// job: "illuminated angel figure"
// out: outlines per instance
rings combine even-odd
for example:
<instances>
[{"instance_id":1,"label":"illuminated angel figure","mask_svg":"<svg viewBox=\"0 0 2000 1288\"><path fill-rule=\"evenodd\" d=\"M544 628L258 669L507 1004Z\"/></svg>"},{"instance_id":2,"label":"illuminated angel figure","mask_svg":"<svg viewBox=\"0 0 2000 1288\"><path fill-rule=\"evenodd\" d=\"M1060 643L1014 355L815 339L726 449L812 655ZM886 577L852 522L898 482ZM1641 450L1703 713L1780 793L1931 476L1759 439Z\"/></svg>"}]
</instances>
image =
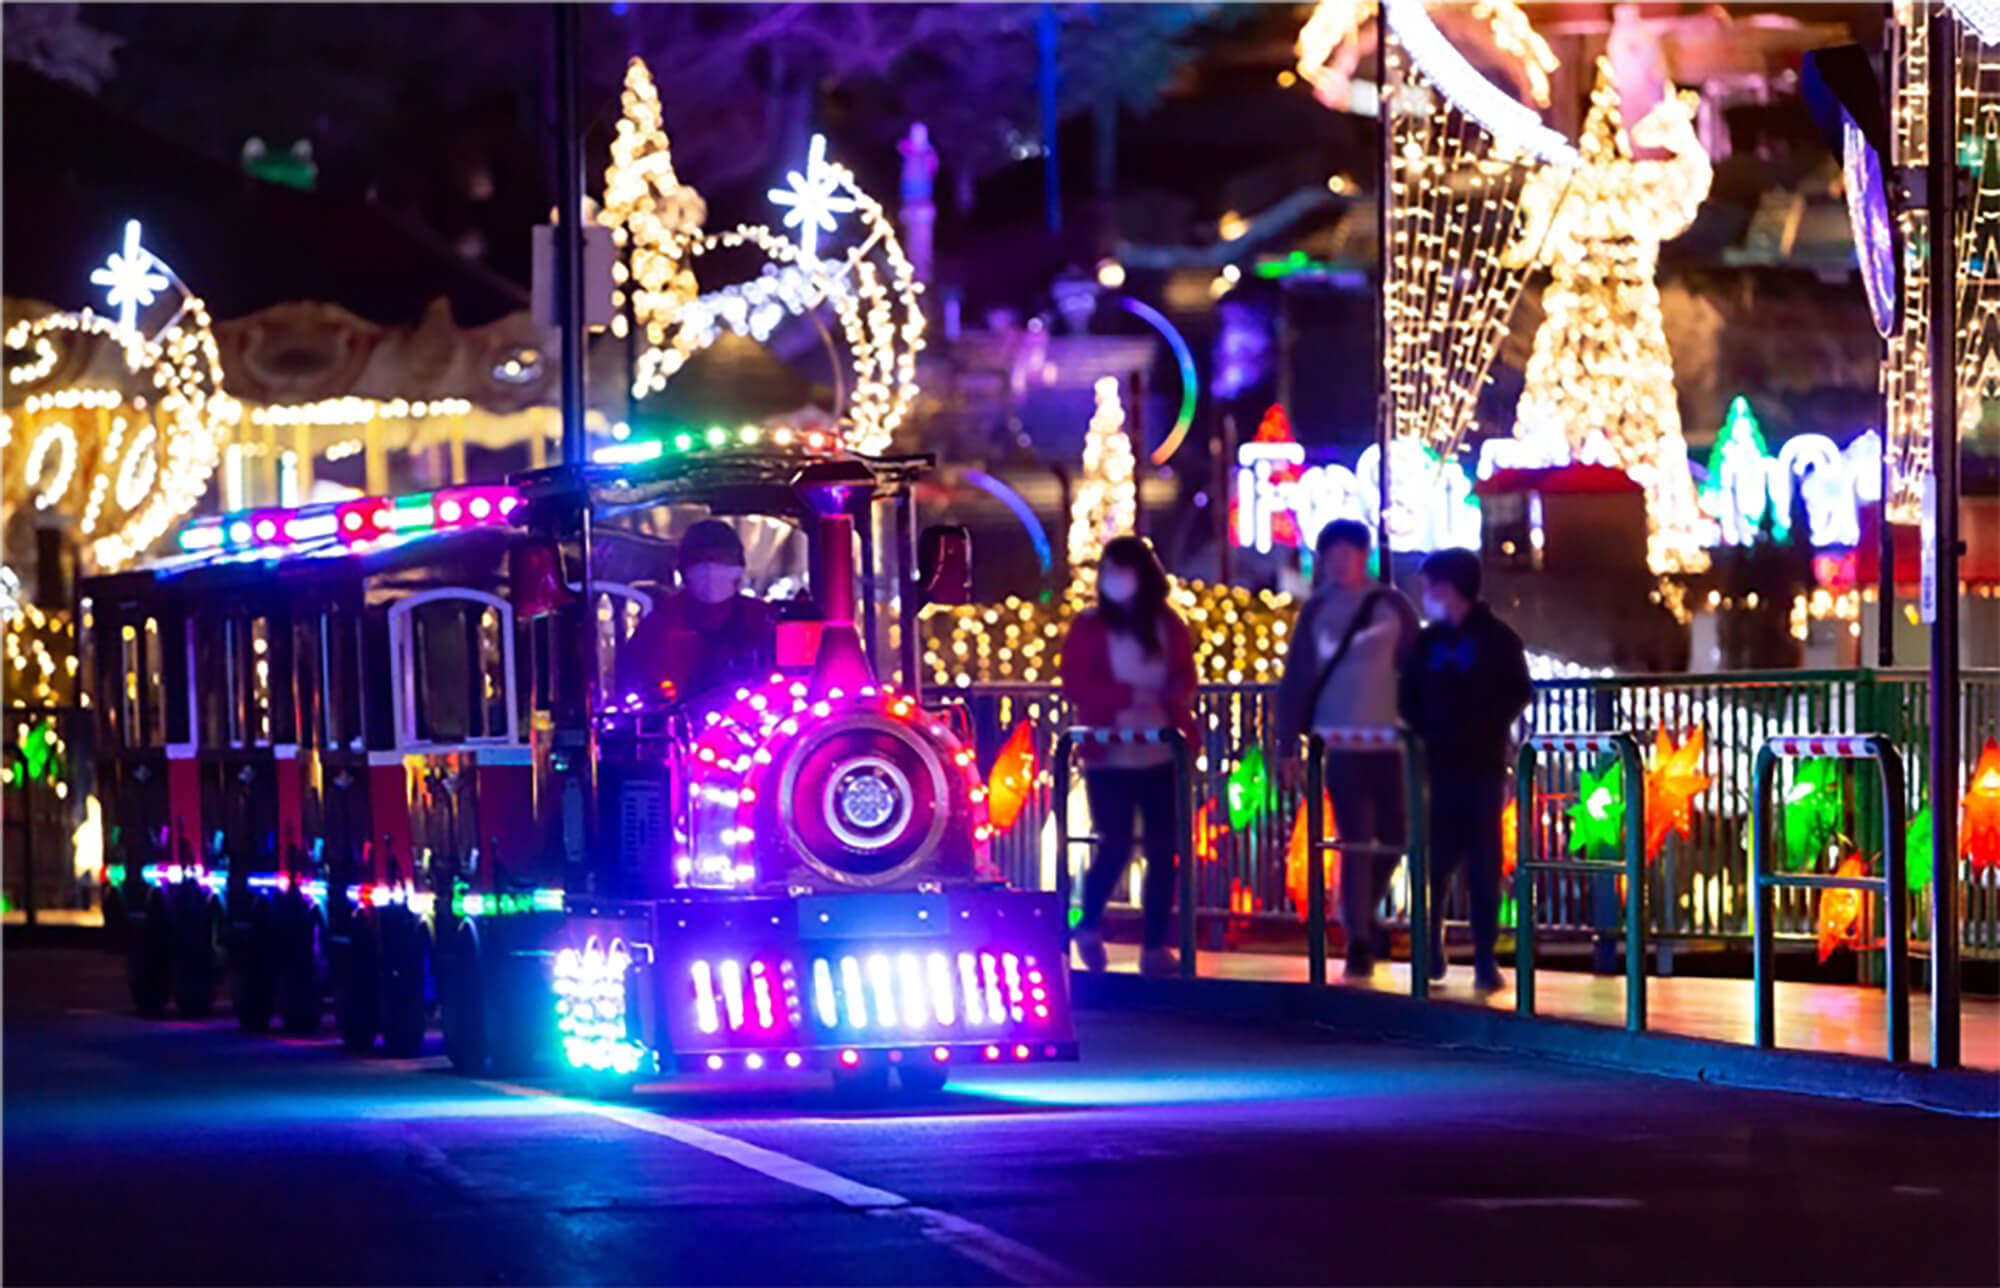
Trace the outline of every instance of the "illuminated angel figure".
<instances>
[{"instance_id":1,"label":"illuminated angel figure","mask_svg":"<svg viewBox=\"0 0 2000 1288\"><path fill-rule=\"evenodd\" d=\"M1700 516L1693 493L1655 275L1661 243L1688 228L1710 186L1713 167L1694 130L1696 95L1672 90L1627 135L1609 61L1602 58L1579 146L1580 166L1542 168L1530 179L1522 196L1527 221L1512 255L1548 266L1553 276L1543 296L1544 320L1534 339L1514 431L1522 439L1559 432L1576 452L1595 434L1603 434L1620 466L1647 490L1649 517L1649 561L1656 572L1697 570L1706 563ZM1635 157L1634 146L1667 154L1658 160Z\"/></svg>"}]
</instances>

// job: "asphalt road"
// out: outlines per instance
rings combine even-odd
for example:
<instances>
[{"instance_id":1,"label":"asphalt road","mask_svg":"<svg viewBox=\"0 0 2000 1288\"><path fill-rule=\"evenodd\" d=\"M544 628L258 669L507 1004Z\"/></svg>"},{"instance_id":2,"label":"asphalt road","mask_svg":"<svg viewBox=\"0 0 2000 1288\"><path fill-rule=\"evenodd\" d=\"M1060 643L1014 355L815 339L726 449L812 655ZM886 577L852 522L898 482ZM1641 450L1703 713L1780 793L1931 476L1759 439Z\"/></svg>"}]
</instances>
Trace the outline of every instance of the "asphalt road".
<instances>
[{"instance_id":1,"label":"asphalt road","mask_svg":"<svg viewBox=\"0 0 2000 1288\"><path fill-rule=\"evenodd\" d=\"M849 1110L809 1079L754 1085L660 1084L617 1106L571 1099L551 1087L460 1080L440 1060L348 1059L331 1040L250 1039L228 1021L145 1023L120 1014L115 963L89 954L18 950L5 953L4 1277L7 1283L1383 1283L2000 1283L2000 1122L1727 1089L1488 1055L1345 1043L1333 1035L1086 1012L1082 1065L971 1071L961 1088L932 1106Z\"/></svg>"}]
</instances>

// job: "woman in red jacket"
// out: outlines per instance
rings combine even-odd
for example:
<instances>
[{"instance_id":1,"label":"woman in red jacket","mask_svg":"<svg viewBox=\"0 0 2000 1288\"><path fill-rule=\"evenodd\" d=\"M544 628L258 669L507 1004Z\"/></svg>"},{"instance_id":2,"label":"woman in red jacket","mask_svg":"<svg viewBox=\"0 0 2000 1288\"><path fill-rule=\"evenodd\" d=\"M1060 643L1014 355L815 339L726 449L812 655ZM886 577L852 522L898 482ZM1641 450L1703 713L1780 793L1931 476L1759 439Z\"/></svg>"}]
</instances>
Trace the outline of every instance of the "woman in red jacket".
<instances>
[{"instance_id":1,"label":"woman in red jacket","mask_svg":"<svg viewBox=\"0 0 2000 1288\"><path fill-rule=\"evenodd\" d=\"M1139 729L1177 728L1195 744L1191 705L1196 685L1192 637L1186 625L1168 605L1168 577L1150 545L1137 536L1123 536L1107 543L1099 566L1098 605L1075 618L1065 643L1061 667L1063 692L1079 725ZM1103 970L1107 959L1099 925L1106 903L1132 857L1135 814L1143 815L1147 859L1142 895L1144 926L1142 973L1172 973L1179 967L1167 940L1175 888L1174 873L1178 837L1175 801L1188 785L1176 782L1172 751L1162 742L1087 748L1084 771L1087 796L1099 843L1083 882L1083 911L1076 939L1081 961L1090 970Z\"/></svg>"}]
</instances>

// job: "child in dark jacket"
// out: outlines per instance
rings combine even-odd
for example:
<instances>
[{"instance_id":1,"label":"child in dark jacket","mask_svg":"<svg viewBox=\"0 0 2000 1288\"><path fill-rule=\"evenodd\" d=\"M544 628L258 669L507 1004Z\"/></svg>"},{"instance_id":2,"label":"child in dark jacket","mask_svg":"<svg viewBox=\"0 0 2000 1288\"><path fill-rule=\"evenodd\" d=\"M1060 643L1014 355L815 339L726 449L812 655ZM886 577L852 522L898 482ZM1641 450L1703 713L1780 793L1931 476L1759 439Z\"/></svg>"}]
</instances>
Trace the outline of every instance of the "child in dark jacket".
<instances>
[{"instance_id":1,"label":"child in dark jacket","mask_svg":"<svg viewBox=\"0 0 2000 1288\"><path fill-rule=\"evenodd\" d=\"M1522 640L1480 599L1481 567L1474 552L1454 549L1434 552L1422 564L1423 602L1428 622L1400 679L1403 718L1423 740L1430 776L1431 968L1436 979L1445 975L1440 909L1454 869L1465 867L1475 953L1475 987L1492 992L1505 986L1496 962L1501 856L1501 819L1506 793L1513 724L1532 701L1533 690Z\"/></svg>"}]
</instances>

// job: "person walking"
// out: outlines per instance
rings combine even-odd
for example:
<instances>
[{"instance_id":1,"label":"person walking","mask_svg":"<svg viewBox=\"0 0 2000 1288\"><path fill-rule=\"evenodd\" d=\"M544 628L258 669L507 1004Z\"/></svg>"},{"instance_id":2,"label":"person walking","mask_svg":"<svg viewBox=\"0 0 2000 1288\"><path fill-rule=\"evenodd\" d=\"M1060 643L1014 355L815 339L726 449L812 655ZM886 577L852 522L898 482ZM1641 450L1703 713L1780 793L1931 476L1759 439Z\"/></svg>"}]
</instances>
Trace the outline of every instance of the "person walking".
<instances>
[{"instance_id":1,"label":"person walking","mask_svg":"<svg viewBox=\"0 0 2000 1288\"><path fill-rule=\"evenodd\" d=\"M1400 668L1413 651L1421 628L1413 604L1392 585L1377 583L1368 573L1371 534L1365 523L1338 519L1322 528L1316 544L1317 584L1295 621L1276 700L1276 731L1285 761L1285 779L1295 787L1303 777L1297 746L1306 730L1395 726ZM1327 754L1326 777L1337 838L1358 845L1402 846L1406 835L1403 766L1398 752L1337 750ZM1400 859L1392 853L1342 851L1339 870L1339 908L1347 939L1345 973L1349 979L1368 979L1388 943L1377 912Z\"/></svg>"},{"instance_id":2,"label":"person walking","mask_svg":"<svg viewBox=\"0 0 2000 1288\"><path fill-rule=\"evenodd\" d=\"M1446 974L1441 911L1452 873L1463 866L1471 913L1476 989L1487 993L1505 987L1496 959L1501 863L1501 827L1513 725L1534 698L1523 642L1480 598L1482 571L1478 556L1468 549L1446 549L1429 554L1420 567L1426 626L1403 673L1400 698L1405 719L1424 742L1430 773L1431 975L1441 980Z\"/></svg>"},{"instance_id":3,"label":"person walking","mask_svg":"<svg viewBox=\"0 0 2000 1288\"><path fill-rule=\"evenodd\" d=\"M1168 603L1168 577L1149 543L1129 534L1107 541L1099 567L1097 605L1073 620L1060 659L1062 690L1079 726L1136 729L1177 728L1194 745L1192 704L1196 683L1192 635ZM1142 897L1143 923L1142 974L1172 974L1179 968L1168 942L1180 824L1175 804L1189 786L1178 781L1171 748L1159 742L1084 748L1085 787L1098 844L1084 878L1082 915L1075 938L1085 968L1103 971L1107 959L1100 925L1107 902L1132 858L1135 816L1143 822L1146 858Z\"/></svg>"}]
</instances>

